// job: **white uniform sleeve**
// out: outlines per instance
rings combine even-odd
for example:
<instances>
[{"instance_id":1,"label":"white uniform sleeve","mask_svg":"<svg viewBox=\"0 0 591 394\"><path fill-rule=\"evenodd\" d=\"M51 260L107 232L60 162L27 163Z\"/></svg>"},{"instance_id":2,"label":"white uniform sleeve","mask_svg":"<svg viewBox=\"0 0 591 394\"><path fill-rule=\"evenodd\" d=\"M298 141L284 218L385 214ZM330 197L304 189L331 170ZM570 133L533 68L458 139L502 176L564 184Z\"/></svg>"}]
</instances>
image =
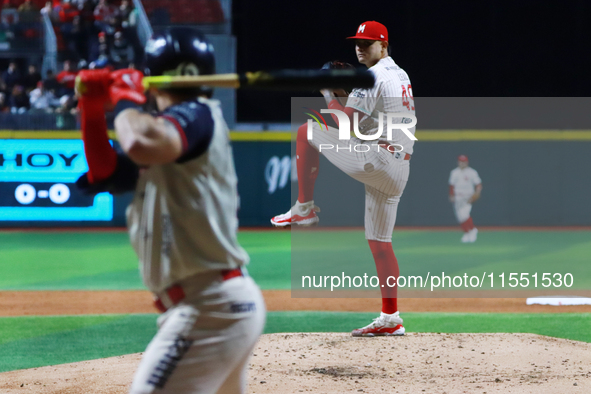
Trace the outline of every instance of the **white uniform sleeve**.
<instances>
[{"instance_id":1,"label":"white uniform sleeve","mask_svg":"<svg viewBox=\"0 0 591 394\"><path fill-rule=\"evenodd\" d=\"M449 185L450 185L454 186L456 182L455 175L456 174L455 170L452 170L450 174L449 181Z\"/></svg>"},{"instance_id":2,"label":"white uniform sleeve","mask_svg":"<svg viewBox=\"0 0 591 394\"><path fill-rule=\"evenodd\" d=\"M378 81L374 71L370 69L376 77L376 82L374 87L370 89L361 89L357 88L352 91L347 101L346 107L350 107L367 115L371 115L375 108L377 100L379 96L379 89L380 81Z\"/></svg>"}]
</instances>

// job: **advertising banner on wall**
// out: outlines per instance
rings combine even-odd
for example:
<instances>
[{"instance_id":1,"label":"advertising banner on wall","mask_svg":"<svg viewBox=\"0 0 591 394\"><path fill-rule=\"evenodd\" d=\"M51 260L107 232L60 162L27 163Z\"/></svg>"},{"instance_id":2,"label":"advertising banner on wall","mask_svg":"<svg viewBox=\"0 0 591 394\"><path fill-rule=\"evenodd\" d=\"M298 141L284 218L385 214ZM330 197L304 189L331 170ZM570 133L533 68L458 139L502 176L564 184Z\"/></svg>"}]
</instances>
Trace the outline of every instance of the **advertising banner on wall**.
<instances>
[{"instance_id":1,"label":"advertising banner on wall","mask_svg":"<svg viewBox=\"0 0 591 394\"><path fill-rule=\"evenodd\" d=\"M240 208L238 212L239 221L241 226L270 226L270 219L279 212L289 209L291 201L291 190L292 182L297 182L295 159L291 154L291 145L289 140L280 142L258 141L249 142L243 141L233 143L234 156L238 178L238 189L240 197Z\"/></svg>"}]
</instances>

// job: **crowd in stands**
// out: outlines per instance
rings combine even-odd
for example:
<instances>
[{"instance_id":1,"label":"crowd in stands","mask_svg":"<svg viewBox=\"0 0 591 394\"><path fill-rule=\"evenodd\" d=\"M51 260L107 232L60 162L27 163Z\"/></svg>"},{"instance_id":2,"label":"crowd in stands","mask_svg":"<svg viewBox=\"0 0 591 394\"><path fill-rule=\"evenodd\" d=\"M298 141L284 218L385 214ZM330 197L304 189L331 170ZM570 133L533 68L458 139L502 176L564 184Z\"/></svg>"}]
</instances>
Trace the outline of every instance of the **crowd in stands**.
<instances>
[{"instance_id":1,"label":"crowd in stands","mask_svg":"<svg viewBox=\"0 0 591 394\"><path fill-rule=\"evenodd\" d=\"M142 50L137 33L138 16L131 0L120 0L116 2L111 0L54 0L48 1L42 12L47 13L52 21L58 43L58 50L61 58L77 62L84 60L89 63L89 68L103 68L109 65L115 69L127 67L131 63L138 63L142 54Z\"/></svg>"},{"instance_id":2,"label":"crowd in stands","mask_svg":"<svg viewBox=\"0 0 591 394\"><path fill-rule=\"evenodd\" d=\"M48 70L44 79L35 64L29 64L26 73L18 68L18 62L12 60L6 70L0 70L0 113L22 114L27 113L40 113L77 114L77 99L74 93L75 77L81 69L107 68L117 69L124 68L135 68L134 63L141 62L142 50L136 33L137 14L129 0L121 0L115 5L111 0L49 0L41 10L37 9L33 0L25 0L18 9L27 9L39 15L40 11L48 14L51 20L58 39L58 48L63 65L61 71L57 74L52 70Z\"/></svg>"},{"instance_id":3,"label":"crowd in stands","mask_svg":"<svg viewBox=\"0 0 591 394\"><path fill-rule=\"evenodd\" d=\"M25 39L38 38L41 34L41 26L39 13L40 7L32 0L0 0L0 42L7 42L20 38Z\"/></svg>"},{"instance_id":4,"label":"crowd in stands","mask_svg":"<svg viewBox=\"0 0 591 394\"><path fill-rule=\"evenodd\" d=\"M41 113L76 114L77 100L74 94L75 79L79 70L109 67L113 69L130 68L142 63L143 49L137 34L138 12L134 7L132 0L0 0L0 42L17 38L39 38L41 30L41 15L48 15L56 35L59 70L48 70L43 77L39 71L41 64L29 64L20 69L17 61L11 61L7 69L0 68L0 113ZM164 18L163 23L195 23L198 17L200 23L222 23L224 19L219 0L145 0L144 5L152 17Z\"/></svg>"},{"instance_id":5,"label":"crowd in stands","mask_svg":"<svg viewBox=\"0 0 591 394\"><path fill-rule=\"evenodd\" d=\"M77 102L74 92L74 87L77 71L70 61L64 61L63 70L55 76L52 70L48 71L44 80L35 65L29 65L26 74L21 74L15 61L11 61L7 69L0 75L0 113L11 113L15 114L32 113L76 113Z\"/></svg>"},{"instance_id":6,"label":"crowd in stands","mask_svg":"<svg viewBox=\"0 0 591 394\"><path fill-rule=\"evenodd\" d=\"M179 24L220 24L225 22L224 13L221 4L219 0L142 0L143 6L151 23L156 26L160 25Z\"/></svg>"}]
</instances>

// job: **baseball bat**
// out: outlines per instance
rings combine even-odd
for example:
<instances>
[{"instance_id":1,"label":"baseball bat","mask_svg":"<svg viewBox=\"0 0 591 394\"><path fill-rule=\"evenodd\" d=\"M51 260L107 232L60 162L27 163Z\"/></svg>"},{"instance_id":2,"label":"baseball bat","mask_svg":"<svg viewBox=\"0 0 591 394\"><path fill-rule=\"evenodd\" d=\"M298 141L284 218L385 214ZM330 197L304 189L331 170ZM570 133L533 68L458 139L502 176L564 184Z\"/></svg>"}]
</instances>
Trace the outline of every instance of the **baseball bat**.
<instances>
[{"instance_id":1,"label":"baseball bat","mask_svg":"<svg viewBox=\"0 0 591 394\"><path fill-rule=\"evenodd\" d=\"M335 89L339 88L349 90L355 88L370 88L374 86L375 79L372 73L366 70L344 69L337 69L333 70L289 70L248 72L240 74L220 74L197 76L161 76L145 77L143 81L145 88L192 88L204 86L239 89L264 89L287 90L313 90L325 88L330 89Z\"/></svg>"}]
</instances>

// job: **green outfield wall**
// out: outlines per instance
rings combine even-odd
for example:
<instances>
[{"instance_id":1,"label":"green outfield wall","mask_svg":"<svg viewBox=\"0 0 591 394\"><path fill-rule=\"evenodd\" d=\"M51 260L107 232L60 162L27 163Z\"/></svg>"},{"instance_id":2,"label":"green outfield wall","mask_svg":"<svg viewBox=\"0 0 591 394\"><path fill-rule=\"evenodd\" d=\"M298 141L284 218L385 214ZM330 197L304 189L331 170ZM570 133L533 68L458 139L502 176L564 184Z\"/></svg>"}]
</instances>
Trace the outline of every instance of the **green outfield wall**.
<instances>
[{"instance_id":1,"label":"green outfield wall","mask_svg":"<svg viewBox=\"0 0 591 394\"><path fill-rule=\"evenodd\" d=\"M443 226L456 225L452 207L448 200L448 178L459 154L469 155L471 166L478 171L483 181L482 197L473 208L472 215L477 225L516 226L591 226L591 210L587 197L591 192L591 179L587 174L591 166L591 131L531 130L419 130L410 164L410 177L398 209L397 226ZM60 153L70 157L77 151L77 160L84 160L81 144L74 150L59 152L59 147L49 152L41 150L27 151L27 146L35 142L44 146L43 141L79 141L80 132L14 131L0 131L0 153L3 157L0 181L3 197L0 202L0 227L46 226L124 226L124 210L130 200L130 194L111 199L112 215L106 219L69 220L51 216L31 216L15 214L15 210L33 212L38 203L57 212L66 206L39 200L30 204L20 204L14 197L17 186L33 182L42 182L35 189L48 188L59 181L53 179L51 173L58 164ZM238 175L241 206L238 215L242 226L269 226L269 218L287 210L297 198L297 175L295 169L295 145L290 132L232 132L233 150ZM314 201L322 208L322 224L330 226L363 226L364 186L347 176L322 157ZM21 141L20 148L6 148L10 142ZM70 181L83 172L79 168L75 174L70 174ZM33 170L44 178L30 178ZM3 210L12 211L11 220ZM17 156L21 157L20 166L16 161ZM49 164L50 158L57 158ZM74 194L73 184L69 186Z\"/></svg>"}]
</instances>

